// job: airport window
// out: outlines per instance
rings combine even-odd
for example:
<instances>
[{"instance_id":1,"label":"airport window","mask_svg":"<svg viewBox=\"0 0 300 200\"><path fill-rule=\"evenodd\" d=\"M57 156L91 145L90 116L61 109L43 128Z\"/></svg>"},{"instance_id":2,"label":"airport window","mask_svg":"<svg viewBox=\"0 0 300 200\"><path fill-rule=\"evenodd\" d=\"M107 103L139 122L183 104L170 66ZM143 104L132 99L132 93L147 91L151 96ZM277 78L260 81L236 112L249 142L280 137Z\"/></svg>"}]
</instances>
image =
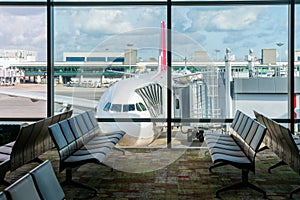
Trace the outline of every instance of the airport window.
<instances>
[{"instance_id":1,"label":"airport window","mask_svg":"<svg viewBox=\"0 0 300 200\"><path fill-rule=\"evenodd\" d=\"M124 58L120 57L115 58L117 57L108 57L107 60L109 62L124 62Z\"/></svg>"},{"instance_id":2,"label":"airport window","mask_svg":"<svg viewBox=\"0 0 300 200\"><path fill-rule=\"evenodd\" d=\"M105 62L106 61L105 57L87 57L87 61L90 62L97 62L95 61L101 62Z\"/></svg>"},{"instance_id":3,"label":"airport window","mask_svg":"<svg viewBox=\"0 0 300 200\"><path fill-rule=\"evenodd\" d=\"M35 119L47 117L47 100L44 95L47 91L47 79L43 71L46 66L45 61L47 61L47 43L46 32L47 28L46 13L46 8L42 6L24 6L21 1L20 4L16 4L11 6L7 5L3 7L0 3L1 21L1 33L0 39L1 43L0 52L0 94L1 98L0 111L0 118L4 119L9 118L33 118ZM14 96L8 95L13 91L16 95ZM39 61L43 61L42 67Z\"/></svg>"},{"instance_id":4,"label":"airport window","mask_svg":"<svg viewBox=\"0 0 300 200\"><path fill-rule=\"evenodd\" d=\"M134 76L137 80L145 74L160 70L169 72L155 82L165 86L160 90L153 84L142 84L138 81L132 86L139 97L133 97L129 92L125 94L120 83L119 98L125 99L123 104L110 101L103 104L102 111L128 112L134 110L147 112L137 112L141 118L160 118L170 126L174 118L181 118L188 121L177 124L196 128L207 128L207 124L200 120L215 119L231 120L237 110L242 110L253 117L253 110L260 111L272 118L285 120L290 122L294 119L291 113L299 107L298 81L299 77L299 56L296 51L300 48L298 40L299 36L298 12L290 13L289 8L293 1L221 1L120 1L120 5L115 5L115 1L53 1L60 3L47 4L43 1L28 1L10 0L0 3L3 15L2 26L6 28L1 33L0 61L7 59L12 61L6 71L1 63L2 68L0 72L2 94L8 89L15 90L21 85L23 92L28 90L30 84L39 97L38 102L35 98L13 97L5 93L6 100L2 106L8 106L14 101L21 102L15 117L44 117L57 111L71 103L76 114L88 109L94 109L107 88L122 81L129 83ZM165 26L172 30L166 33L165 38L161 36L162 27L161 22L165 22ZM293 25L288 24L291 13L297 15ZM63 55L68 52L75 52L74 57L68 57L64 60ZM136 98L139 103L129 104L127 98ZM9 112L1 112L0 117L12 117ZM294 72L294 80L289 80L289 70ZM53 8L53 13L47 13L47 7ZM4 21L9 21L12 28L7 27ZM289 33L295 28L295 37ZM162 74L157 72L153 77L157 78ZM295 64L289 57L294 54ZM294 116L297 120L300 115L296 112ZM171 99L178 95L184 98ZM49 22L46 16L53 16ZM118 73L108 69L118 69ZM84 100L90 102L83 106ZM292 47L290 41L296 41ZM16 27L19 31L11 31ZM110 120L114 123L113 115ZM16 2L21 3L16 7Z\"/></svg>"},{"instance_id":5,"label":"airport window","mask_svg":"<svg viewBox=\"0 0 300 200\"><path fill-rule=\"evenodd\" d=\"M279 77L286 76L287 68L287 56L286 52L288 40L288 9L287 5L229 5L227 6L215 6L205 7L201 6L183 7L178 6L173 8L173 24L179 24L184 17L183 9L189 9L189 19L193 21L194 25L188 29L195 34L190 37L180 34L173 34L172 50L177 53L173 57L179 57L178 59L185 60L186 66L195 65L193 61L205 61L211 65L201 76L202 80L193 82L195 90L202 84L202 88L207 88L203 92L203 97L202 102L206 102L206 104L198 104L198 114L193 117L198 118L203 115L203 107L208 113L208 118L233 118L234 114L236 110L241 110L254 117L253 110L264 108L264 112L270 117L279 118L286 117L288 112L287 104L288 100L287 92L288 88L287 82L283 82L272 88L274 79L265 79L266 72L262 73L268 65L272 66L274 77ZM232 69L231 78L219 79L222 75L216 67L222 62L226 70ZM198 41L193 49L182 46L182 40L184 44L191 45L194 41ZM190 100L185 101L188 103L199 98L191 93ZM271 36L269 41L260 37L265 34ZM178 26L173 29L177 33L182 27ZM275 36L274 31L281 29ZM278 109L272 109L275 103ZM242 67L239 62L245 62ZM286 92L278 92L283 89ZM281 41L284 46L277 42ZM235 16L239 16L238 20Z\"/></svg>"}]
</instances>

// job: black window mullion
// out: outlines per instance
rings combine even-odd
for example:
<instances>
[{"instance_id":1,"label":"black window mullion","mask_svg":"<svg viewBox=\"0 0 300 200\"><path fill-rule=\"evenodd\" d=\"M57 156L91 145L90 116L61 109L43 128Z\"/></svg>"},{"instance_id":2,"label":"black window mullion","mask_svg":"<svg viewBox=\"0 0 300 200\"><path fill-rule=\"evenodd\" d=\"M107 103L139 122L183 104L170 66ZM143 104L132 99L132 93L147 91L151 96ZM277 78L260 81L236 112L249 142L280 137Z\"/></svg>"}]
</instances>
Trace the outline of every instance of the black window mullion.
<instances>
[{"instance_id":1,"label":"black window mullion","mask_svg":"<svg viewBox=\"0 0 300 200\"><path fill-rule=\"evenodd\" d=\"M168 0L167 9L167 147L170 148L172 147L172 122L172 89L171 91L172 85L172 79L171 74L172 70L172 53L171 55L172 49L172 45L171 47L172 39L172 35L171 31L172 19L171 20L172 14L171 12L172 8L172 4L171 6L172 0Z\"/></svg>"},{"instance_id":2,"label":"black window mullion","mask_svg":"<svg viewBox=\"0 0 300 200\"><path fill-rule=\"evenodd\" d=\"M48 117L53 115L54 113L54 37L53 32L54 34L53 25L53 7L51 4L51 0L47 0L47 115Z\"/></svg>"},{"instance_id":3,"label":"black window mullion","mask_svg":"<svg viewBox=\"0 0 300 200\"><path fill-rule=\"evenodd\" d=\"M291 0L289 5L288 18L288 52L289 50L288 57L288 118L290 119L291 123L289 124L291 132L294 133L295 118L294 115L294 105L295 107L294 101L294 97L295 93L294 88L295 88L294 83L295 85L294 75L295 47L295 0Z\"/></svg>"}]
</instances>

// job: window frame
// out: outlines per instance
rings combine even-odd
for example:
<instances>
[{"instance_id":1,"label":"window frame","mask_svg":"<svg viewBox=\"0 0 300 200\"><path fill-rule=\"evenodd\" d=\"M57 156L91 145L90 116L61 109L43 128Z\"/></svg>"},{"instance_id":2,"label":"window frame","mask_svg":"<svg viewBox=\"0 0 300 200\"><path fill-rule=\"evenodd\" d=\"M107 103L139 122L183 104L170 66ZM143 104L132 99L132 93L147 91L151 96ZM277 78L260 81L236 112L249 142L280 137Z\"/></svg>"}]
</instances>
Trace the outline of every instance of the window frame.
<instances>
[{"instance_id":1,"label":"window frame","mask_svg":"<svg viewBox=\"0 0 300 200\"><path fill-rule=\"evenodd\" d=\"M190 0L184 1L176 0L154 1L103 1L62 1L46 0L44 1L9 0L5 1L0 1L0 6L39 6L46 7L47 17L47 96L47 116L52 116L54 113L54 19L54 7L66 7L71 6L75 7L98 6L166 6L167 18L167 75L167 87L171 88L171 84L172 54L171 56L172 48L171 44L172 42L172 8L176 6L226 6L241 5L245 6L250 5L288 5L288 11L288 67L288 119L276 119L280 122L288 122L293 133L295 122L300 122L300 120L295 120L293 108L294 108L294 103L293 98L295 93L294 91L295 87L294 74L294 61L295 48L294 44L295 40L295 5L300 3L300 0L262 0L264 1L256 0L237 0L213 1L215 0L199 1ZM98 121L105 121L114 122L117 120L126 121L130 122L135 121L147 122L152 121L167 122L167 141L168 147L171 147L171 127L173 122L209 122L214 121L227 122L231 122L232 119L180 119L172 118L172 109L171 104L167 104L167 118L163 119L98 119ZM22 120L16 118L1 118L0 121L11 121ZM168 90L167 95L167 101L171 103L172 95L171 90ZM23 121L38 120L34 118L27 118Z\"/></svg>"}]
</instances>

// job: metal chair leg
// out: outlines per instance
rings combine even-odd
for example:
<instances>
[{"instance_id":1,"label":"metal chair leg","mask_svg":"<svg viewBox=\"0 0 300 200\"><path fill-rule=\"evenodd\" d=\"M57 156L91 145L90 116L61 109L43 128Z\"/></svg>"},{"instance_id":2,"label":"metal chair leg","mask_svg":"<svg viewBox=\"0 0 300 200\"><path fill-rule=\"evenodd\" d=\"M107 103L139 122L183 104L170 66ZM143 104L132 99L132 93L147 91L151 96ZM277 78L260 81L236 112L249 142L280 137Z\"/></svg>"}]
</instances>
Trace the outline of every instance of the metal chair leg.
<instances>
[{"instance_id":1,"label":"metal chair leg","mask_svg":"<svg viewBox=\"0 0 300 200\"><path fill-rule=\"evenodd\" d=\"M293 199L292 195L299 192L300 191L300 187L298 188L297 188L294 190L290 192L290 194L289 198L292 199Z\"/></svg>"},{"instance_id":2,"label":"metal chair leg","mask_svg":"<svg viewBox=\"0 0 300 200\"><path fill-rule=\"evenodd\" d=\"M67 168L66 171L66 180L61 183L62 187L67 185L71 185L79 187L79 188L83 188L93 191L93 197L96 196L97 196L97 190L94 188L90 186L83 184L79 182L74 181L72 178L72 168Z\"/></svg>"},{"instance_id":3,"label":"metal chair leg","mask_svg":"<svg viewBox=\"0 0 300 200\"><path fill-rule=\"evenodd\" d=\"M271 170L279 166L283 165L287 165L288 164L283 161L279 161L279 162L275 164L268 168L268 173L271 173Z\"/></svg>"},{"instance_id":4,"label":"metal chair leg","mask_svg":"<svg viewBox=\"0 0 300 200\"><path fill-rule=\"evenodd\" d=\"M221 192L230 190L234 189L238 189L247 187L252 189L258 192L262 193L264 198L267 198L266 192L263 190L252 184L248 181L248 176L249 170L247 169L242 169L242 181L229 186L224 187L216 191L216 197L219 198L220 198L220 195L219 195Z\"/></svg>"}]
</instances>

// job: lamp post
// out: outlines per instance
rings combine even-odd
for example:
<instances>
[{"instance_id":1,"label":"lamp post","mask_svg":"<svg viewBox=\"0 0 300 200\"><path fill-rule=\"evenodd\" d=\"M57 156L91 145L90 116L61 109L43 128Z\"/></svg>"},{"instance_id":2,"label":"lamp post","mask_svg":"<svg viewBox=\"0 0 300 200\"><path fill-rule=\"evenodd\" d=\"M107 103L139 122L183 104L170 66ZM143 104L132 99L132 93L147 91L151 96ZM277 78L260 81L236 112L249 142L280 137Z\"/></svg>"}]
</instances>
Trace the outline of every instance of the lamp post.
<instances>
[{"instance_id":1,"label":"lamp post","mask_svg":"<svg viewBox=\"0 0 300 200\"><path fill-rule=\"evenodd\" d=\"M232 53L230 48L226 48L225 61L225 82L226 92L225 96L226 100L226 111L227 115L226 116L227 118L231 118L232 116L232 105L233 103L231 93L231 87L230 87L233 80L232 73L232 69L231 62L235 60L235 56Z\"/></svg>"},{"instance_id":2,"label":"lamp post","mask_svg":"<svg viewBox=\"0 0 300 200\"><path fill-rule=\"evenodd\" d=\"M127 45L129 48L130 57L129 58L129 71L131 74L131 65L132 59L131 61L132 48L133 44L132 43L128 43Z\"/></svg>"},{"instance_id":3,"label":"lamp post","mask_svg":"<svg viewBox=\"0 0 300 200\"><path fill-rule=\"evenodd\" d=\"M277 42L276 44L279 48L279 52L278 50L279 54L279 64L280 62L279 66L282 65L281 60L281 51L280 53L281 49L280 51L282 45L283 47L284 43L282 42ZM277 67L277 76L280 76L280 67Z\"/></svg>"},{"instance_id":4,"label":"lamp post","mask_svg":"<svg viewBox=\"0 0 300 200\"><path fill-rule=\"evenodd\" d=\"M107 54L109 53L107 53L109 50L109 48L105 48L106 55L105 56L105 62L108 62L108 55Z\"/></svg>"},{"instance_id":5,"label":"lamp post","mask_svg":"<svg viewBox=\"0 0 300 200\"><path fill-rule=\"evenodd\" d=\"M277 42L276 44L279 48L280 50L282 45L283 47L284 43L282 42ZM279 61L281 64L281 52L279 52Z\"/></svg>"}]
</instances>

